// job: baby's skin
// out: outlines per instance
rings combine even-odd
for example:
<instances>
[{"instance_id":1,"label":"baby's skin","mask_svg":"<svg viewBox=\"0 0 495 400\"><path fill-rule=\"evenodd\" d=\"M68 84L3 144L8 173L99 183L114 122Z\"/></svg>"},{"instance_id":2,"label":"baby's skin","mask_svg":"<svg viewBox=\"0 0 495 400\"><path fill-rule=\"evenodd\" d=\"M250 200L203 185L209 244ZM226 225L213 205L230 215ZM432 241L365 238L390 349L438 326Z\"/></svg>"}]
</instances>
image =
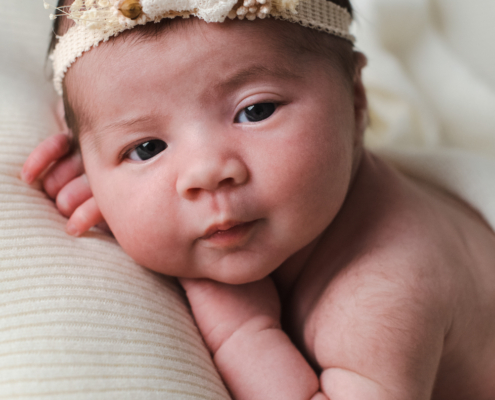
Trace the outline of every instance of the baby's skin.
<instances>
[{"instance_id":1,"label":"baby's skin","mask_svg":"<svg viewBox=\"0 0 495 400\"><path fill-rule=\"evenodd\" d=\"M79 121L81 156L68 155L68 137L61 133L42 142L26 161L22 177L30 183L44 172L44 188L69 220L68 231L79 235L104 218L123 249L139 263L156 271L178 277L185 290L200 331L227 386L235 399L392 400L494 400L495 392L495 236L482 217L457 198L403 175L362 147L362 136L367 123L366 98L360 75L366 58L355 52L356 71L352 83L329 57L292 46L294 25L278 21L238 21L215 25L192 20L147 40L114 40L88 52L72 66L66 79L73 92L72 103L85 116Z\"/></svg>"}]
</instances>

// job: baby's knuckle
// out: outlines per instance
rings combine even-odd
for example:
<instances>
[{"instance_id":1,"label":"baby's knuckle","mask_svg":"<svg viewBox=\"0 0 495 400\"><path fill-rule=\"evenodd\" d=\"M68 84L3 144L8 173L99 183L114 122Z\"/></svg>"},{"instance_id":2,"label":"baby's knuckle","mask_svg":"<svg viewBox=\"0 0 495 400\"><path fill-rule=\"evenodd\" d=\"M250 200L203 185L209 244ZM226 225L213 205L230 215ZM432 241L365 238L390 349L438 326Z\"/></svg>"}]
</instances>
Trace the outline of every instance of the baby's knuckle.
<instances>
[{"instance_id":1,"label":"baby's knuckle","mask_svg":"<svg viewBox=\"0 0 495 400\"><path fill-rule=\"evenodd\" d=\"M46 176L43 181L43 186L44 190L48 195L50 198L55 199L58 193L58 191L56 185L56 181L55 183L54 178L51 174L47 176Z\"/></svg>"},{"instance_id":2,"label":"baby's knuckle","mask_svg":"<svg viewBox=\"0 0 495 400\"><path fill-rule=\"evenodd\" d=\"M45 158L44 156L44 152L39 150L34 150L29 157L26 163L26 165L30 168L36 168L45 167L47 163Z\"/></svg>"},{"instance_id":3,"label":"baby's knuckle","mask_svg":"<svg viewBox=\"0 0 495 400\"><path fill-rule=\"evenodd\" d=\"M57 196L56 200L56 203L57 207L62 214L66 216L69 216L71 212L74 208L74 200L72 195L65 193L61 193Z\"/></svg>"},{"instance_id":4,"label":"baby's knuckle","mask_svg":"<svg viewBox=\"0 0 495 400\"><path fill-rule=\"evenodd\" d=\"M66 153L68 149L68 143L67 139L64 135L60 134L58 135L52 136L49 140L47 144L50 148L51 152L52 152L56 154Z\"/></svg>"},{"instance_id":5,"label":"baby's knuckle","mask_svg":"<svg viewBox=\"0 0 495 400\"><path fill-rule=\"evenodd\" d=\"M61 178L57 172L58 171L54 171L48 175L47 176L44 181L44 187L46 192L54 198L55 198L60 191L60 190L63 186L63 181L62 183Z\"/></svg>"}]
</instances>

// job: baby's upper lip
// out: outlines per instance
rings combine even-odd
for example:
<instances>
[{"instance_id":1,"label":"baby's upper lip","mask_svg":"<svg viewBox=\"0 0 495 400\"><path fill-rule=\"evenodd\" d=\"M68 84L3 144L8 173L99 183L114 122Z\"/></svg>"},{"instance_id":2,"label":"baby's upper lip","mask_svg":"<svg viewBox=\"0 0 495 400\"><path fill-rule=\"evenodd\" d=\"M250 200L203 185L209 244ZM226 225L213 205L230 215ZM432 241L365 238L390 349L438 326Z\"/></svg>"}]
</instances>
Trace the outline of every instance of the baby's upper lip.
<instances>
[{"instance_id":1,"label":"baby's upper lip","mask_svg":"<svg viewBox=\"0 0 495 400\"><path fill-rule=\"evenodd\" d=\"M220 231L225 231L239 225L246 223L247 222L242 221L229 220L220 223L216 223L209 226L200 238L201 239L207 239L217 232Z\"/></svg>"}]
</instances>

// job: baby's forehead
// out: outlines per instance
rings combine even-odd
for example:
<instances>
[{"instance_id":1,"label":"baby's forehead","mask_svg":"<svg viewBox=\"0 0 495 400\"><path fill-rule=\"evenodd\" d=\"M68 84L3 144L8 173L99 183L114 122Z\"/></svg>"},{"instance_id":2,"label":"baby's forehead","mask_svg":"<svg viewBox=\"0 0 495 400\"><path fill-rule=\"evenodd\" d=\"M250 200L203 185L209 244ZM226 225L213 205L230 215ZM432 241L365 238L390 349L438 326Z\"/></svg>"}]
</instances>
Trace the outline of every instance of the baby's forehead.
<instances>
[{"instance_id":1,"label":"baby's forehead","mask_svg":"<svg viewBox=\"0 0 495 400\"><path fill-rule=\"evenodd\" d=\"M310 40L316 38L310 30L288 22L274 20L252 21L226 21L221 24L207 23L195 18L188 19L166 20L160 24L149 24L132 29L91 50L78 59L67 73L64 88L65 106L73 125L86 132L85 127L92 123L100 101L120 107L122 101L118 94L121 85L132 86L142 73L146 70L146 79L142 86L135 87L135 97L139 98L148 91L153 93L155 84L170 85L169 91L198 91L197 99L206 94L198 90L203 87L207 91L217 84L229 89L246 81L262 77L276 78L288 85L294 84L294 79L303 80L311 75L312 62L311 57L318 49L312 49ZM328 46L335 48L346 45L352 56L352 48L345 42L322 33L315 34L328 36ZM161 57L171 51L180 53L175 64L171 64ZM95 92L102 92L103 85L107 92L104 98L96 99ZM100 120L108 117L99 113Z\"/></svg>"},{"instance_id":2,"label":"baby's forehead","mask_svg":"<svg viewBox=\"0 0 495 400\"><path fill-rule=\"evenodd\" d=\"M295 25L308 28L299 32L324 32L352 43L355 37L348 31L352 20L352 8L347 0L306 0L302 2L298 0L285 0L281 3L262 0L247 0L243 1L229 0L213 0L206 3L202 0L180 0L171 2L167 0L109 0L102 1L87 0L59 0L55 15L50 15L56 20L52 37L52 55L54 74L54 85L57 92L62 95L64 78L67 71L79 57L100 44L108 41L117 36L121 38L129 35L128 31L153 22L157 23L166 19L198 18L213 25L227 25L230 21L245 22L249 25L273 18L293 23L291 31L272 31L267 35L266 40L276 37L280 38L282 33L294 40ZM75 26L67 26L74 22ZM45 8L50 6L45 2ZM312 46L302 46L307 49Z\"/></svg>"},{"instance_id":3,"label":"baby's forehead","mask_svg":"<svg viewBox=\"0 0 495 400\"><path fill-rule=\"evenodd\" d=\"M129 54L136 54L136 58L143 57L153 60L154 56L151 51L158 52L170 50L171 44L182 43L186 46L191 37L198 36L206 36L206 31L215 31L214 40L237 45L244 48L255 44L256 48L252 55L260 59L267 54L262 49L268 47L280 57L279 69L284 69L283 60L289 60L285 65L286 69L293 69L297 67L297 60L309 53L317 53L337 62L342 61L344 52L348 59L352 58L352 46L348 42L330 35L299 26L289 22L271 19L260 21L233 21L227 20L222 23L208 23L196 18L166 20L156 24L146 24L124 32L84 54L69 70L67 74L69 82L73 70L101 70L108 68L108 64ZM203 49L189 47L188 52L183 54L182 58L191 58ZM159 40L162 48L157 51L156 47L145 54L150 44ZM224 62L214 54L210 54L209 63ZM245 34L245 37L231 36L234 30ZM84 82L75 79L74 85L84 86ZM238 55L234 48L230 55L234 60ZM264 35L252 35L258 30ZM121 69L116 69L115 74L121 73Z\"/></svg>"},{"instance_id":4,"label":"baby's forehead","mask_svg":"<svg viewBox=\"0 0 495 400\"><path fill-rule=\"evenodd\" d=\"M92 98L92 93L96 82L105 79L108 89L116 89L113 83L126 81L129 86L137 79L141 71L139 65L146 66L147 81L152 82L164 75L171 77L188 75L187 81L170 79L170 83L175 86L197 82L199 87L202 78L207 79L213 86L217 83L234 84L258 76L289 77L298 75L298 71L303 64L299 61L302 56L301 51L296 42L298 35L291 32L290 28L293 24L277 21L264 21L258 25L254 22L243 24L238 21L228 21L222 24L208 24L195 18L185 20L174 20L159 24L151 24L138 27L101 44L80 57L67 73L65 93L72 103L79 97ZM167 58L175 58L176 64L169 64ZM108 100L119 102L118 97L113 97ZM214 53L208 53L207 49L211 48ZM152 64L161 64L153 69Z\"/></svg>"}]
</instances>

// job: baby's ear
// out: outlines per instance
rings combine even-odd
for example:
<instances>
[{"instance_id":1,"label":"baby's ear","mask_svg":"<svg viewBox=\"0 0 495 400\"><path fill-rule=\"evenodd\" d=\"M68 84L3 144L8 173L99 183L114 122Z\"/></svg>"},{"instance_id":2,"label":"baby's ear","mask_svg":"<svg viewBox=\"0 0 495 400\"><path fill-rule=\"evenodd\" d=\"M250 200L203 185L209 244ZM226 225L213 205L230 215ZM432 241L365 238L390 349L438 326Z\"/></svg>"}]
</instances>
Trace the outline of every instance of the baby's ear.
<instances>
[{"instance_id":1,"label":"baby's ear","mask_svg":"<svg viewBox=\"0 0 495 400\"><path fill-rule=\"evenodd\" d=\"M55 109L55 116L57 124L61 133L68 133L69 129L66 122L65 116L65 112L64 103L62 98L61 98L57 101Z\"/></svg>"},{"instance_id":2,"label":"baby's ear","mask_svg":"<svg viewBox=\"0 0 495 400\"><path fill-rule=\"evenodd\" d=\"M367 64L367 58L362 52L354 52L354 61L355 69L353 83L355 119L356 135L356 142L362 142L362 139L369 122L368 110L368 106L366 92L362 79L362 70Z\"/></svg>"}]
</instances>

